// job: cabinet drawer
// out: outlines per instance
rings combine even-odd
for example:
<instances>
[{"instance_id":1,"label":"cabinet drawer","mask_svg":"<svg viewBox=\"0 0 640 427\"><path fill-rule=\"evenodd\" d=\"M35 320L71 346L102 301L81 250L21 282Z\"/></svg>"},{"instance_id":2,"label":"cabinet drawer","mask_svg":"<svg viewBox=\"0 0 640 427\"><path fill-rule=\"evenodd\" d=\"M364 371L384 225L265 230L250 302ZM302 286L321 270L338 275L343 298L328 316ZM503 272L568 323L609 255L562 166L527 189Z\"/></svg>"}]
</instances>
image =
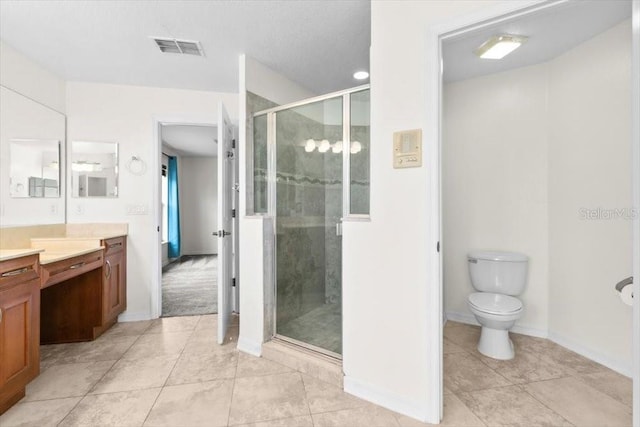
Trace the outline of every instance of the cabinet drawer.
<instances>
[{"instance_id":1,"label":"cabinet drawer","mask_svg":"<svg viewBox=\"0 0 640 427\"><path fill-rule=\"evenodd\" d=\"M19 283L38 278L39 276L39 257L37 254L22 257L6 261L0 263L0 288L4 288L12 286Z\"/></svg>"},{"instance_id":2,"label":"cabinet drawer","mask_svg":"<svg viewBox=\"0 0 640 427\"><path fill-rule=\"evenodd\" d=\"M115 238L107 239L103 241L103 245L105 248L105 256L106 256L123 251L125 247L125 237L119 237Z\"/></svg>"},{"instance_id":3,"label":"cabinet drawer","mask_svg":"<svg viewBox=\"0 0 640 427\"><path fill-rule=\"evenodd\" d=\"M58 283L92 270L103 267L103 251L99 250L90 253L46 264L41 265L42 288Z\"/></svg>"}]
</instances>

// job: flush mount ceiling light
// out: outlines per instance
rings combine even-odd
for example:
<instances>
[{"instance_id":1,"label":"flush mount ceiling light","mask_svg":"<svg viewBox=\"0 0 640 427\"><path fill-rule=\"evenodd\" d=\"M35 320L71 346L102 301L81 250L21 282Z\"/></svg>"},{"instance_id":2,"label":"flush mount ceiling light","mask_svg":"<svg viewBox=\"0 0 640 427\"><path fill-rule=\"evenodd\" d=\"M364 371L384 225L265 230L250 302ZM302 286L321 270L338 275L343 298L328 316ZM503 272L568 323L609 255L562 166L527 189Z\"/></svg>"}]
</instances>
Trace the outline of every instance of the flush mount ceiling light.
<instances>
[{"instance_id":1,"label":"flush mount ceiling light","mask_svg":"<svg viewBox=\"0 0 640 427\"><path fill-rule=\"evenodd\" d=\"M152 37L161 52L166 53L171 53L186 54L200 56L205 56L200 42L196 41L181 40L168 38L162 38Z\"/></svg>"},{"instance_id":2,"label":"flush mount ceiling light","mask_svg":"<svg viewBox=\"0 0 640 427\"><path fill-rule=\"evenodd\" d=\"M369 77L369 73L366 71L358 71L354 73L353 76L356 80L364 80L368 78Z\"/></svg>"},{"instance_id":3,"label":"flush mount ceiling light","mask_svg":"<svg viewBox=\"0 0 640 427\"><path fill-rule=\"evenodd\" d=\"M486 41L473 52L482 59L501 59L519 47L525 42L527 41L528 37L524 36L510 35L505 34L501 35L494 35Z\"/></svg>"}]
</instances>

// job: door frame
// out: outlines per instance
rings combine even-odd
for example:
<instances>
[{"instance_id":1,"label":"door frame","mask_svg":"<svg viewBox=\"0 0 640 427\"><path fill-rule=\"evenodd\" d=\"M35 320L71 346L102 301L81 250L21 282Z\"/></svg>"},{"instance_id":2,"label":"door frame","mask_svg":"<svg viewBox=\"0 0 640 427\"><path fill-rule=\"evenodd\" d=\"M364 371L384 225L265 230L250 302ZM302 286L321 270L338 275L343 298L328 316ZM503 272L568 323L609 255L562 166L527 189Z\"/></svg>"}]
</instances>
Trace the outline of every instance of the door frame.
<instances>
[{"instance_id":1,"label":"door frame","mask_svg":"<svg viewBox=\"0 0 640 427\"><path fill-rule=\"evenodd\" d=\"M153 138L152 160L149 170L152 175L152 184L153 204L151 210L152 217L154 221L154 226L150 233L152 233L151 240L155 245L155 249L153 259L151 265L152 270L150 275L151 279L150 290L151 318L155 319L160 317L162 312L162 234L160 230L162 224L161 193L161 177L160 179L162 160L162 136L161 125L209 126L216 127L218 126L216 117L211 118L209 114L173 114L171 115L157 115L152 118Z\"/></svg>"},{"instance_id":2,"label":"door frame","mask_svg":"<svg viewBox=\"0 0 640 427\"><path fill-rule=\"evenodd\" d=\"M427 421L431 423L439 423L443 416L443 338L442 327L444 319L443 302L444 289L443 284L443 253L439 248L442 241L442 191L441 184L443 108L442 103L443 84L442 79L442 41L447 38L459 35L501 22L561 6L571 0L529 0L520 2L504 2L464 16L457 17L429 28L426 43L429 61L429 67L427 73L427 93L432 94L426 101L430 113L427 119L428 128L425 133L426 139L435 142L427 145L426 154L434 160L434 167L429 172L429 189L433 202L430 209L428 248L432 248L434 256L429 257L430 282L438 285L429 287L429 307L428 336L437 337L437 343L429 349L428 385L429 395L427 399ZM632 57L632 104L633 196L633 206L635 215L633 216L634 284L634 295L640 295L640 195L640 16L640 0L632 0L632 32L633 36ZM633 369L633 427L640 427L640 363L635 362ZM640 305L636 299L633 308L634 336L638 337L640 330ZM633 360L640 361L640 338L635 338L633 345Z\"/></svg>"}]
</instances>

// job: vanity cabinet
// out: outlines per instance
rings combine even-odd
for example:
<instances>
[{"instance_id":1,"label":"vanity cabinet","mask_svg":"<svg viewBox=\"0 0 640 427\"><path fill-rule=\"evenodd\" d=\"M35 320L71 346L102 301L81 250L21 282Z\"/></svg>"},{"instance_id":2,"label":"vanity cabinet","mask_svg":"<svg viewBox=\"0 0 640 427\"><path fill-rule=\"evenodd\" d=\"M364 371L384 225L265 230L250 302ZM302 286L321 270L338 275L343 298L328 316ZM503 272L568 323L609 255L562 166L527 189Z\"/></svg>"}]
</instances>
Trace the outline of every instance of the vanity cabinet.
<instances>
[{"instance_id":1,"label":"vanity cabinet","mask_svg":"<svg viewBox=\"0 0 640 427\"><path fill-rule=\"evenodd\" d=\"M39 374L40 314L40 292L39 259L37 254L10 259L0 262L0 414L4 413L12 405L24 396L26 384Z\"/></svg>"},{"instance_id":2,"label":"vanity cabinet","mask_svg":"<svg viewBox=\"0 0 640 427\"><path fill-rule=\"evenodd\" d=\"M108 325L115 323L118 315L126 310L126 236L102 240L102 245L105 249L103 275L103 301L102 318L103 324Z\"/></svg>"}]
</instances>

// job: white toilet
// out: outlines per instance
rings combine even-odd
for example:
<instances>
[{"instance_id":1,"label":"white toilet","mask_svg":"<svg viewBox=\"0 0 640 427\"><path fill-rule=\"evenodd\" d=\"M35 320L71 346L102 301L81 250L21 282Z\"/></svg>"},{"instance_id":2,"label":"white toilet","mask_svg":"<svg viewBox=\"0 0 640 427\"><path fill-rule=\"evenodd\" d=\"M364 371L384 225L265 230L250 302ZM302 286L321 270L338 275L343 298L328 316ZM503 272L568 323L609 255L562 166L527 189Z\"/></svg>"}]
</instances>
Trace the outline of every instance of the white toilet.
<instances>
[{"instance_id":1,"label":"white toilet","mask_svg":"<svg viewBox=\"0 0 640 427\"><path fill-rule=\"evenodd\" d=\"M502 360L508 360L514 357L513 345L509 337L508 332L522 315L524 310L522 302L513 296L519 295L524 291L526 284L528 261L528 256L518 253L489 251L477 251L468 253L468 265L472 286L477 291L468 296L468 306L481 326L481 335L478 345L478 351L489 357Z\"/></svg>"}]
</instances>

